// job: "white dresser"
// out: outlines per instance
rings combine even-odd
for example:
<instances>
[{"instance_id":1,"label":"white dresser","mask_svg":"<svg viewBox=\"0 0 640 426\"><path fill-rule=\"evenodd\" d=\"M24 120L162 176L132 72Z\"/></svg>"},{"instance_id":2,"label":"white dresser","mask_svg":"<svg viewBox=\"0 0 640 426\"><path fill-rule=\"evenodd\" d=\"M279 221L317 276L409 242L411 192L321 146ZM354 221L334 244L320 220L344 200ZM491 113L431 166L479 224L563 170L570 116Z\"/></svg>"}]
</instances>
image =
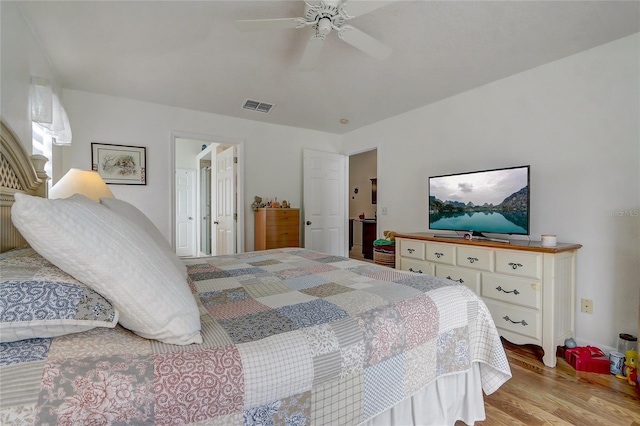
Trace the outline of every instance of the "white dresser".
<instances>
[{"instance_id":1,"label":"white dresser","mask_svg":"<svg viewBox=\"0 0 640 426\"><path fill-rule=\"evenodd\" d=\"M536 241L512 240L509 244L482 240L471 240L437 237L427 233L396 234L396 269L425 273L460 282L481 296L491 313L501 336L515 344L535 344L544 350L543 363L553 368L556 364L556 347L564 344L566 338L573 337L575 322L575 267L577 251L582 245L560 243L554 248L543 247Z\"/></svg>"}]
</instances>

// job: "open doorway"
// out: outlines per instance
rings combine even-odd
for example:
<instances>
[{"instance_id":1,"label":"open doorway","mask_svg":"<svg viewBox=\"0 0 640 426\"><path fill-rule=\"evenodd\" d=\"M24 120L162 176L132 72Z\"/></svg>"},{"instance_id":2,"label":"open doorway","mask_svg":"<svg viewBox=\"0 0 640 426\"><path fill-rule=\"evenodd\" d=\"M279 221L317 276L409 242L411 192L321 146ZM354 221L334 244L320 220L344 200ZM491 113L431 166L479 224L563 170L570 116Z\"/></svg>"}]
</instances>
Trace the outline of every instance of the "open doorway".
<instances>
[{"instance_id":1,"label":"open doorway","mask_svg":"<svg viewBox=\"0 0 640 426\"><path fill-rule=\"evenodd\" d=\"M377 148L355 154L349 155L349 258L373 262L373 242L377 237Z\"/></svg>"},{"instance_id":2,"label":"open doorway","mask_svg":"<svg viewBox=\"0 0 640 426\"><path fill-rule=\"evenodd\" d=\"M243 174L242 161L242 141L225 138L206 137L181 134L173 134L174 166L175 175L173 191L173 239L176 252L181 257L196 257L244 252L244 225L242 185Z\"/></svg>"}]
</instances>

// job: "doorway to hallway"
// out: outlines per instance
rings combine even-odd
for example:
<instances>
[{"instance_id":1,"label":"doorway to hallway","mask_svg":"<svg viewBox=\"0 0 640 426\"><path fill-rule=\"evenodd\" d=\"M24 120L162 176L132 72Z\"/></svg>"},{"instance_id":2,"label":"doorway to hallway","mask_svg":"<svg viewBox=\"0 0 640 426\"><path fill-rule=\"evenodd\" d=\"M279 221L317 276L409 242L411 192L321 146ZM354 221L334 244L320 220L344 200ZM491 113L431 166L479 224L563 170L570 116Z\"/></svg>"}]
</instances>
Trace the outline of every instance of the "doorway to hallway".
<instances>
[{"instance_id":1,"label":"doorway to hallway","mask_svg":"<svg viewBox=\"0 0 640 426\"><path fill-rule=\"evenodd\" d=\"M177 255L191 257L238 253L244 251L244 224L242 182L243 177L242 156L242 141L225 138L207 137L182 134L173 134L174 168L176 176L173 191L173 238ZM185 175L193 176L193 181L186 190L179 178ZM185 205L191 206L188 214L184 213Z\"/></svg>"},{"instance_id":2,"label":"doorway to hallway","mask_svg":"<svg viewBox=\"0 0 640 426\"><path fill-rule=\"evenodd\" d=\"M377 152L377 147L369 150L349 155L349 230L349 258L373 262L373 242L376 238L377 232Z\"/></svg>"}]
</instances>

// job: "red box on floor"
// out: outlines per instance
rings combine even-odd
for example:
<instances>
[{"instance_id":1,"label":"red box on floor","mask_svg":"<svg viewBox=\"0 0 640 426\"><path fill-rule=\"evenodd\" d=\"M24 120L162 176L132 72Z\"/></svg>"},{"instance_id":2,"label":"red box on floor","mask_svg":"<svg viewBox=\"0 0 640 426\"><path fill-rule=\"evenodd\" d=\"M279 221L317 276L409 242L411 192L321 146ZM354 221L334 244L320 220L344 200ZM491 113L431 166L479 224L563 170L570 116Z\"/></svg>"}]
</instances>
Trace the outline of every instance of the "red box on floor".
<instances>
[{"instance_id":1,"label":"red box on floor","mask_svg":"<svg viewBox=\"0 0 640 426\"><path fill-rule=\"evenodd\" d=\"M573 366L578 371L584 371L605 374L610 374L610 361L600 349L593 347L577 347L575 348L567 349L565 352L565 358L569 364Z\"/></svg>"}]
</instances>

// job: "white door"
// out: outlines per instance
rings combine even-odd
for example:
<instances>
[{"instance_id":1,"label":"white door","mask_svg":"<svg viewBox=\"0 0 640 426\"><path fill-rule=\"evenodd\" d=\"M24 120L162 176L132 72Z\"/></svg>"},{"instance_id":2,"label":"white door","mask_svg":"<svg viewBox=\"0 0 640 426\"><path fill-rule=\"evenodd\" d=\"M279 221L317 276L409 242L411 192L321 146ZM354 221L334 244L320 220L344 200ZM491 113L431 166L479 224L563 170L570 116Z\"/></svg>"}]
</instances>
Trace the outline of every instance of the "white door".
<instances>
[{"instance_id":1,"label":"white door","mask_svg":"<svg viewBox=\"0 0 640 426\"><path fill-rule=\"evenodd\" d=\"M176 199L175 203L176 209L176 222L175 226L176 244L176 254L179 256L195 256L196 228L194 221L196 207L195 198L195 181L196 171L187 169L177 169L175 175Z\"/></svg>"},{"instance_id":2,"label":"white door","mask_svg":"<svg viewBox=\"0 0 640 426\"><path fill-rule=\"evenodd\" d=\"M221 152L216 155L216 186L216 219L214 223L214 227L216 234L216 255L233 254L236 252L235 236L236 222L236 180L235 145Z\"/></svg>"},{"instance_id":3,"label":"white door","mask_svg":"<svg viewBox=\"0 0 640 426\"><path fill-rule=\"evenodd\" d=\"M304 178L303 197L305 248L339 256L345 256L347 252L346 225L346 177L347 157L343 155L304 149L303 154L303 170Z\"/></svg>"}]
</instances>

